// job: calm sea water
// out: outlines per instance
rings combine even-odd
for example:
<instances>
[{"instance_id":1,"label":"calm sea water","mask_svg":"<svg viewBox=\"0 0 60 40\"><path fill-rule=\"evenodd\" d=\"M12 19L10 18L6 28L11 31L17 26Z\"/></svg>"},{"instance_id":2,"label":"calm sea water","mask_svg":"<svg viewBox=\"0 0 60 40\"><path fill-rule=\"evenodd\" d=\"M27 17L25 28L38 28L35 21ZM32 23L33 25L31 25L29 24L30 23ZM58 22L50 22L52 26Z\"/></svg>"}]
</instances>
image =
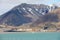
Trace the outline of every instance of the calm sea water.
<instances>
[{"instance_id":1,"label":"calm sea water","mask_svg":"<svg viewBox=\"0 0 60 40\"><path fill-rule=\"evenodd\" d=\"M7 33L3 34L0 34L0 40L60 40L60 33L58 32L44 32L46 33L42 32L34 33L24 32L26 33L20 32L22 33L11 33L5 34Z\"/></svg>"}]
</instances>

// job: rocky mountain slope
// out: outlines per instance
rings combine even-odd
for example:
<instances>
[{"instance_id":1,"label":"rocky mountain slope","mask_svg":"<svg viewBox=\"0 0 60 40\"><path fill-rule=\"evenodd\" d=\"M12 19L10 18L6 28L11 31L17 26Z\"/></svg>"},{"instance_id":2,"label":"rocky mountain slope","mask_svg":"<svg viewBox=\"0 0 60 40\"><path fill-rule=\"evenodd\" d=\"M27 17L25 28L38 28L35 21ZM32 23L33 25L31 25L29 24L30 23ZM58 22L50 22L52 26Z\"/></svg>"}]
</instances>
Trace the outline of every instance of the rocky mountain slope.
<instances>
[{"instance_id":1,"label":"rocky mountain slope","mask_svg":"<svg viewBox=\"0 0 60 40\"><path fill-rule=\"evenodd\" d=\"M37 26L39 24L47 22L58 22L58 16L55 14L51 14L50 11L57 8L58 7L52 6L54 7L47 6L49 5L39 4L29 4L23 3L19 5L11 9L11 10L4 14L0 16L0 25L4 25L13 26L20 26L25 24L32 26ZM29 23L30 23L31 24L29 24Z\"/></svg>"}]
</instances>

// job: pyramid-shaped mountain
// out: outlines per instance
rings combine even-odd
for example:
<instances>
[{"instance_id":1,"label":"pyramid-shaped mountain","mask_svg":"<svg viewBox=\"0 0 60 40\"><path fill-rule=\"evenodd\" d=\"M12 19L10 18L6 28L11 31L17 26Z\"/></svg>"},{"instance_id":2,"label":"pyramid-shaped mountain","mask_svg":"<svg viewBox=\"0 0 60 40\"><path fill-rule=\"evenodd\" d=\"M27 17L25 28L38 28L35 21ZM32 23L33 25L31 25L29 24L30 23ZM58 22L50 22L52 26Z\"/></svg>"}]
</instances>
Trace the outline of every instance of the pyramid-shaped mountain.
<instances>
[{"instance_id":1,"label":"pyramid-shaped mountain","mask_svg":"<svg viewBox=\"0 0 60 40\"><path fill-rule=\"evenodd\" d=\"M44 16L47 15L49 13L50 7L47 5L39 4L41 5L37 4L29 4L23 3L19 5L11 9L11 10L4 14L0 16L0 24L4 25L2 24L6 25L13 26L19 26L25 24L31 23L34 24L35 22L35 24L39 22L43 22L47 21L47 18L49 20L48 16ZM49 15L49 17L50 17L50 16ZM55 17L55 16L54 15L54 17ZM52 17L52 19L53 19L53 18Z\"/></svg>"}]
</instances>

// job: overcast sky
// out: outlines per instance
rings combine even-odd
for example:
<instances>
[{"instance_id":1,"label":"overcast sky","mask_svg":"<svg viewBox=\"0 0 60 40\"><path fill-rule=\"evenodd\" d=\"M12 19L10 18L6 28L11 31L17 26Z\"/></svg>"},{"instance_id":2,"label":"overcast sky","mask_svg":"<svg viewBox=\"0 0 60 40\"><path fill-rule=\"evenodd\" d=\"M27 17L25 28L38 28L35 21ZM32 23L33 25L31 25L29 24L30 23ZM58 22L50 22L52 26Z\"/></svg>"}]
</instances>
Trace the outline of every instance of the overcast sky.
<instances>
[{"instance_id":1,"label":"overcast sky","mask_svg":"<svg viewBox=\"0 0 60 40\"><path fill-rule=\"evenodd\" d=\"M47 4L45 5L57 4L59 3L60 5L60 0L0 0L0 15L1 15L13 8L13 7L22 3L26 3L33 4Z\"/></svg>"}]
</instances>

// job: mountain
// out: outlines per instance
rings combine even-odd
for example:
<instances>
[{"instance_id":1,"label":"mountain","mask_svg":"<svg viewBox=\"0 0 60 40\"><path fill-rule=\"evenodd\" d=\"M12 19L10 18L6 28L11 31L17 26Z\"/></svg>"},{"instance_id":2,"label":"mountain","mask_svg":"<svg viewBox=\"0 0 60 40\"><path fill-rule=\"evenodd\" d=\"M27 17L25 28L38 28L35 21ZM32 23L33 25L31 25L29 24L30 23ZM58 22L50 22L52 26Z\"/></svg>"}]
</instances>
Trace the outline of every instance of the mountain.
<instances>
[{"instance_id":1,"label":"mountain","mask_svg":"<svg viewBox=\"0 0 60 40\"><path fill-rule=\"evenodd\" d=\"M38 24L43 23L49 21L50 22L54 22L59 21L56 19L58 19L57 15L53 14L51 14L49 13L50 7L50 6L42 4L29 4L23 3L19 5L11 9L11 10L4 14L0 16L0 25L4 25L15 26L20 26L25 24L29 25L28 24L31 23L30 25L32 26L36 25L35 26ZM52 8L52 10L53 10L53 9ZM54 20L54 18L55 18L55 19Z\"/></svg>"},{"instance_id":2,"label":"mountain","mask_svg":"<svg viewBox=\"0 0 60 40\"><path fill-rule=\"evenodd\" d=\"M50 11L52 11L58 8L60 6L58 6L54 4L48 6L50 6Z\"/></svg>"}]
</instances>

